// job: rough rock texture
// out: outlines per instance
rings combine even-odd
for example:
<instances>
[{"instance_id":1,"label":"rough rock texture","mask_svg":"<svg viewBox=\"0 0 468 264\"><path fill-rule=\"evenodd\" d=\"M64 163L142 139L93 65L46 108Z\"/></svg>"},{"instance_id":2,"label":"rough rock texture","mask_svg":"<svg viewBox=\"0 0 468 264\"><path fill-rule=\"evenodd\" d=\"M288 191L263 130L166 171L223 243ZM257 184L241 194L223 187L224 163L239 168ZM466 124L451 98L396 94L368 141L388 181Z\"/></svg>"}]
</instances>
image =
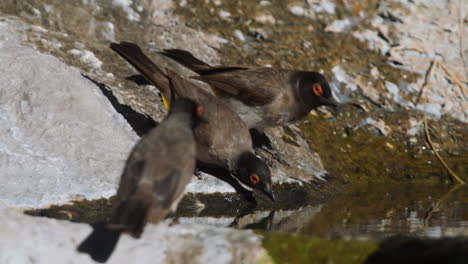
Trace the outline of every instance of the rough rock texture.
<instances>
[{"instance_id":1,"label":"rough rock texture","mask_svg":"<svg viewBox=\"0 0 468 264\"><path fill-rule=\"evenodd\" d=\"M53 203L63 203L78 197L92 199L113 194L127 155L137 137L122 117L117 113L95 85L81 76L78 70L64 64L51 55L42 54L31 48L20 45L16 30L24 30L26 25L7 19L1 19L0 24L0 100L0 131L3 136L0 142L0 191L1 195L0 200L11 206L20 207L43 207Z\"/></svg>"},{"instance_id":2,"label":"rough rock texture","mask_svg":"<svg viewBox=\"0 0 468 264\"><path fill-rule=\"evenodd\" d=\"M306 182L318 179L323 180L322 176L323 176L327 173L318 154L312 151L308 145L307 141L303 137L299 129L294 125L290 125L279 128L268 128L264 131L271 143L271 149L266 148L258 149L257 153L266 158L269 163L272 173L274 182L280 182L293 181L297 180Z\"/></svg>"},{"instance_id":3,"label":"rough rock texture","mask_svg":"<svg viewBox=\"0 0 468 264\"><path fill-rule=\"evenodd\" d=\"M468 30L465 14L468 9L468 1L406 1L394 0L380 8L382 13L388 15L387 17L377 16L372 20L372 26L384 37L367 40L374 45L379 42L387 43L388 47L384 53L389 52L389 61L399 64L404 69L420 74L420 78L413 84L406 83L403 79L400 83L393 84L389 82L386 86L396 102L423 111L427 110L431 114L437 118L445 114L449 115L464 122L468 122L468 90L466 84L468 73L468 48L467 44ZM429 69L431 62L435 59L441 61L462 84L462 88L458 87L452 77L440 68L435 70L431 86L424 91L424 97L428 102L412 97L413 103L403 99L406 94L414 93L418 96L420 87L423 85L425 76ZM401 8L390 8L390 4L401 4Z\"/></svg>"},{"instance_id":4,"label":"rough rock texture","mask_svg":"<svg viewBox=\"0 0 468 264\"><path fill-rule=\"evenodd\" d=\"M64 64L52 56L40 52L20 44L21 32L29 30L31 26L12 19L3 18L0 23L1 35L0 69L4 74L0 75L1 104L0 109L3 117L0 124L0 128L9 140L5 140L0 143L2 182L9 183L0 185L1 195L0 200L11 206L18 207L40 208L53 204L59 204L74 200L108 197L114 194L125 161L129 152L138 138L125 120L112 106L97 86L82 76L78 70ZM187 188L187 192L234 192L233 187L206 174L201 181L194 177L192 182Z\"/></svg>"},{"instance_id":5,"label":"rough rock texture","mask_svg":"<svg viewBox=\"0 0 468 264\"><path fill-rule=\"evenodd\" d=\"M169 228L166 224L148 227L148 240L123 239L113 261L129 262L153 257L161 261L159 247L187 259L213 258L222 262L249 262L252 251L229 246L232 242L258 238L252 234L219 229L212 226L232 226L251 228L271 225L274 229L299 234L305 225L314 226L312 220L326 223L327 230L340 229L344 223L340 213L329 219L340 209L332 203L289 211L312 199L303 189L311 190L321 196L318 190L333 185L322 180L328 171L342 182L369 182L431 180L439 184L448 178L446 171L427 146L422 131L423 110L429 113L429 130L434 137L436 147L454 171L466 178L467 139L466 60L467 2L443 0L341 1L321 0L293 1L145 0L85 0L81 1L3 0L0 4L0 16L13 15L18 23L5 18L0 19L0 80L9 87L0 86L0 129L12 139L0 142L0 169L8 173L0 175L0 199L10 206L38 206L64 202L83 197L93 198L112 195L127 152L137 138L92 83L80 76L79 71L87 74L98 86L110 89L120 102L159 121L166 114L154 87L139 85L126 79L137 72L108 48L109 41L135 41L162 67L168 66L187 76L193 74L154 53L164 48L185 48L209 63L260 65L321 71L330 80L339 100L345 103L339 111L316 110L299 125L266 130L273 149L259 149L258 153L268 161L276 182L298 182L293 185L275 185L275 191L282 188L284 195L280 197L280 210L272 219L269 204L262 203L256 208L264 212L238 216L241 202L229 192L232 188L203 173L203 180L194 179L187 189L191 192L221 192L218 205L226 218L211 213L213 200L206 197L200 202L205 206L198 219L181 219L186 224L201 223L207 226ZM9 235L0 236L0 262L49 262L57 259L49 252L65 252L80 264L89 259L69 251L91 230L83 225L26 217L10 211L2 212L2 231ZM422 98L418 98L427 71L433 58L442 62L454 76L437 67L434 72L431 87L426 87ZM46 104L34 99L65 99L68 95L76 98L66 106L73 109L73 115L54 104ZM22 46L10 47L16 30L20 31ZM64 147L53 153L49 147L59 137ZM115 139L109 135L123 138L103 149L95 146ZM11 87L29 87L35 89L27 96ZM225 254L214 253L206 243L213 241ZM69 119L53 119L61 116L47 115L48 111L60 112ZM256 240L244 243L253 249L260 248ZM373 203L382 197L383 190L375 198L361 197ZM444 229L460 235L466 228ZM72 213L66 210L60 215L76 219ZM49 91L49 86L57 87L60 82L64 89ZM455 84L455 78L461 82L466 95ZM21 78L27 74L40 74L35 78ZM406 205L397 218L406 217ZM383 217L378 225L385 226L388 217ZM82 214L88 207L78 207L76 211ZM64 124L51 131L51 124ZM77 131L82 132L85 139L76 137ZM387 211L394 211L394 199ZM245 254L245 261L234 256ZM82 144L93 149L76 148ZM41 59L41 67L32 67ZM87 154L100 159L86 159ZM361 235L360 225L354 229ZM104 124L107 130L98 131ZM322 226L315 231L324 232Z\"/></svg>"},{"instance_id":6,"label":"rough rock texture","mask_svg":"<svg viewBox=\"0 0 468 264\"><path fill-rule=\"evenodd\" d=\"M195 29L181 17L173 13L178 2L166 1L125 1L125 4L113 1L84 2L76 7L68 3L57 2L46 7L38 0L33 0L28 2L18 3L7 1L0 3L0 11L3 5L3 12L18 13L29 22L41 25L33 27L26 32L28 41L41 50L52 53L67 63L81 68L97 82L106 84L121 102L130 106L137 111L148 114L158 122L163 118L165 111L157 92L157 89L151 86L141 86L124 79L137 73L131 66L108 48L110 41L130 40L140 44L145 52L163 68L168 65L188 76L193 74L163 57L155 56L155 52L165 48L187 48L201 59L214 64L219 63L218 49L225 41L218 36ZM259 153L272 167L275 182L284 182L290 175L308 181L320 178L326 173L318 155L309 149L306 142L298 137L292 140L291 132L287 133L280 129L273 129L267 134L274 139L275 145L283 150L274 157L263 152ZM113 10L116 14L110 14L105 10ZM291 160L287 165L283 161L287 159ZM290 159L291 154L298 159ZM63 15L70 18L62 20ZM24 9L29 11L18 12Z\"/></svg>"},{"instance_id":7,"label":"rough rock texture","mask_svg":"<svg viewBox=\"0 0 468 264\"><path fill-rule=\"evenodd\" d=\"M157 225L148 224L143 235L138 241L128 236L122 236L113 254L107 263L211 263L214 259L218 263L255 263L261 259L269 259L265 251L261 246L260 237L249 231L242 231L198 225L180 225L168 226L168 222ZM5 264L32 263L96 263L87 255L78 253L75 249L80 242L92 231L89 225L51 219L26 216L14 210L0 207L1 218L0 223L2 227L0 231L0 263Z\"/></svg>"}]
</instances>

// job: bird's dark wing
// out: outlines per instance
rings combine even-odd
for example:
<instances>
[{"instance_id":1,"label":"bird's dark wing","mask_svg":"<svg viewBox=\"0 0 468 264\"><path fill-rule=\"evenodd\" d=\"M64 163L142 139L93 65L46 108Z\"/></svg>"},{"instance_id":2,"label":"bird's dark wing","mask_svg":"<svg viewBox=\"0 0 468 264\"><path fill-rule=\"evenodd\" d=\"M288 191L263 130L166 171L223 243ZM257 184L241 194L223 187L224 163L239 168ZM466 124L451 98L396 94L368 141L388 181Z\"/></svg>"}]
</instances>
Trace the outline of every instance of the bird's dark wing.
<instances>
[{"instance_id":1,"label":"bird's dark wing","mask_svg":"<svg viewBox=\"0 0 468 264\"><path fill-rule=\"evenodd\" d=\"M194 56L189 52L184 50L178 49L166 49L160 53L174 60L185 67L201 75L213 73L234 70L247 69L250 67L238 66L212 66L207 63L202 61Z\"/></svg>"},{"instance_id":2,"label":"bird's dark wing","mask_svg":"<svg viewBox=\"0 0 468 264\"><path fill-rule=\"evenodd\" d=\"M188 98L194 101L199 104L203 104L203 102L215 99L213 95L199 87L192 82L182 77L170 69L166 69L170 82L170 88L173 92L175 98Z\"/></svg>"},{"instance_id":3,"label":"bird's dark wing","mask_svg":"<svg viewBox=\"0 0 468 264\"><path fill-rule=\"evenodd\" d=\"M240 66L212 66L200 60L187 51L178 49L168 49L160 53L174 60L180 64L200 75L192 78L201 80L211 85L217 95L225 95L229 97L234 97L243 102L244 104L253 106L269 104L277 94L278 89L276 89L279 84L277 83L278 77L276 76L282 72L273 68L255 68Z\"/></svg>"},{"instance_id":4,"label":"bird's dark wing","mask_svg":"<svg viewBox=\"0 0 468 264\"><path fill-rule=\"evenodd\" d=\"M120 179L119 187L115 198L113 202L113 206L114 210L119 207L122 201L126 200L129 196L135 189L142 177L146 162L145 158L136 147L135 147L127 161L122 175ZM143 144L140 145L143 147Z\"/></svg>"},{"instance_id":5,"label":"bird's dark wing","mask_svg":"<svg viewBox=\"0 0 468 264\"><path fill-rule=\"evenodd\" d=\"M279 86L283 85L280 76L281 72L271 68L251 68L253 69L241 70L228 70L220 72L202 75L193 77L211 85L217 92L221 92L221 95L225 94L229 97L234 97L247 105L256 106L268 104L273 101L281 90Z\"/></svg>"}]
</instances>

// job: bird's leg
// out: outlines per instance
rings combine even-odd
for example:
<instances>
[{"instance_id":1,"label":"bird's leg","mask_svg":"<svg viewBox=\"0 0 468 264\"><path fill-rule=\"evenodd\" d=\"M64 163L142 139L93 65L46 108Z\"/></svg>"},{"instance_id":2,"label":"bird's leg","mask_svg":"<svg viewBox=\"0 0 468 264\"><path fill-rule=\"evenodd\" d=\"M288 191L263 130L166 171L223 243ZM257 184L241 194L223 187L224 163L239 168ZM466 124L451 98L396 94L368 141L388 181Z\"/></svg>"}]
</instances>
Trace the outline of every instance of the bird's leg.
<instances>
[{"instance_id":1,"label":"bird's leg","mask_svg":"<svg viewBox=\"0 0 468 264\"><path fill-rule=\"evenodd\" d=\"M240 210L238 214L236 216L234 220L227 226L230 227L238 227L238 221L242 218L250 214L253 214L254 212L254 207L248 207Z\"/></svg>"}]
</instances>

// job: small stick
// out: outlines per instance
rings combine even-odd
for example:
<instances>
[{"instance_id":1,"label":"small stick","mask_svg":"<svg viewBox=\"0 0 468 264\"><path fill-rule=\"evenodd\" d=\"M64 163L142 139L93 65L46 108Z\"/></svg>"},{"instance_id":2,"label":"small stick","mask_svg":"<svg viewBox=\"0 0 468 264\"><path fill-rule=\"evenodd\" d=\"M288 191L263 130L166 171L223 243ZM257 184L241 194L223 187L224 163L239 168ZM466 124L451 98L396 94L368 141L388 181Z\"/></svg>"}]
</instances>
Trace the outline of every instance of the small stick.
<instances>
[{"instance_id":1,"label":"small stick","mask_svg":"<svg viewBox=\"0 0 468 264\"><path fill-rule=\"evenodd\" d=\"M424 226L427 227L428 225L428 223L433 214L433 212L439 209L441 203L448 198L450 194L454 192L462 186L463 185L455 185L445 194L439 199L435 202L435 203L426 213L426 215L424 219Z\"/></svg>"},{"instance_id":2,"label":"small stick","mask_svg":"<svg viewBox=\"0 0 468 264\"><path fill-rule=\"evenodd\" d=\"M415 104L418 104L421 98L425 88L428 86L431 78L430 78L433 74L433 72L435 68L436 64L438 64L438 62L437 60L433 60L431 63L430 67L426 74L424 82L417 97Z\"/></svg>"},{"instance_id":3,"label":"small stick","mask_svg":"<svg viewBox=\"0 0 468 264\"><path fill-rule=\"evenodd\" d=\"M433 142L432 142L430 134L428 130L426 104L424 104L424 128L426 139L427 142L433 151L436 156L452 177L460 184L465 184L465 183L457 174L452 171L444 160L440 155L434 146ZM437 60L433 60L431 65L425 77L425 81L422 87L419 95L422 96L425 87L430 85L431 78L433 74L433 71L435 67L435 65L442 65Z\"/></svg>"},{"instance_id":4,"label":"small stick","mask_svg":"<svg viewBox=\"0 0 468 264\"><path fill-rule=\"evenodd\" d=\"M457 85L460 89L464 97L466 98L466 95L464 91L464 87L465 87L462 83L443 63L438 61L438 65L440 65L440 66L445 72Z\"/></svg>"},{"instance_id":5,"label":"small stick","mask_svg":"<svg viewBox=\"0 0 468 264\"><path fill-rule=\"evenodd\" d=\"M444 160L440 155L434 146L431 139L428 129L427 120L427 116L426 111L425 109L424 116L424 129L426 137L426 140L430 146L436 156L449 173L458 183L462 185L466 183L456 174L456 173L452 171Z\"/></svg>"}]
</instances>

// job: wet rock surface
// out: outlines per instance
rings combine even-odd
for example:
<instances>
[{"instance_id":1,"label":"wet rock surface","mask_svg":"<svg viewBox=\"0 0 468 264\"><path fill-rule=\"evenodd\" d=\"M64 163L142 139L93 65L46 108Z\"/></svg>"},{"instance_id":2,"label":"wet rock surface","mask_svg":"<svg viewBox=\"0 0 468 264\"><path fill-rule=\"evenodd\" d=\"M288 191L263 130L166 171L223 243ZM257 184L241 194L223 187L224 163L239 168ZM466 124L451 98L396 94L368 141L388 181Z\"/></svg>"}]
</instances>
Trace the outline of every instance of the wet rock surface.
<instances>
[{"instance_id":1,"label":"wet rock surface","mask_svg":"<svg viewBox=\"0 0 468 264\"><path fill-rule=\"evenodd\" d=\"M114 253L107 263L206 263L214 259L219 263L254 263L261 260L268 261L269 257L261 246L261 238L250 231L244 231L222 228L213 228L208 225L186 225L182 224L170 226L169 221L156 225L148 225L143 236L139 239L134 239L127 236L122 236ZM22 263L95 263L86 255L78 253L75 249L91 230L89 225L73 223L46 218L39 218L27 216L17 211L11 209L0 207L0 211L3 217L0 221L2 228L0 232L0 262L5 264Z\"/></svg>"},{"instance_id":2,"label":"wet rock surface","mask_svg":"<svg viewBox=\"0 0 468 264\"><path fill-rule=\"evenodd\" d=\"M169 67L186 76L193 74L157 54L163 48L184 48L208 63L269 66L320 71L331 81L337 98L343 104L337 111L319 108L298 124L266 130L267 144L257 148L257 153L271 166L280 202L272 204L258 194L259 205L254 210L236 195L230 186L204 173L201 180L194 178L178 213L183 224L200 223L206 232L224 232L210 226L269 229L298 234L310 222L308 230L318 231L310 226L319 225L329 239L340 220L327 221L334 211L324 203L347 184L368 185L386 183L427 183L443 185L451 183L450 176L427 144L424 133L424 112L427 112L427 127L437 150L452 170L466 180L468 154L467 43L467 1L326 1L169 1L83 1L5 0L0 3L0 55L2 59L0 95L2 117L0 127L8 137L19 139L0 143L0 160L6 173L2 175L1 200L12 207L44 208L51 204L74 203L28 213L76 221L92 222L109 218L110 199L78 202L84 198L108 197L113 194L126 154L139 135L163 118L166 112L155 87L135 83L135 70L107 47L110 41L134 41L162 67ZM26 97L47 99L87 98L91 100L72 100L68 105L73 115L49 103L27 104ZM174 234L165 226L149 226L151 236L163 232L169 241ZM82 224L53 222L73 230L80 229L80 239L88 232ZM60 148L48 148L56 137L69 140ZM267 237L263 245L272 251L276 240ZM25 227L37 219L25 217ZM404 210L397 206L390 206L389 212ZM462 227L452 232L463 234L467 230ZM18 92L30 86L31 94ZM10 47L11 37L19 40ZM416 233L425 237L430 233ZM34 62L42 65L38 70ZM99 180L90 182L87 177ZM58 112L62 115L46 115Z\"/></svg>"}]
</instances>

